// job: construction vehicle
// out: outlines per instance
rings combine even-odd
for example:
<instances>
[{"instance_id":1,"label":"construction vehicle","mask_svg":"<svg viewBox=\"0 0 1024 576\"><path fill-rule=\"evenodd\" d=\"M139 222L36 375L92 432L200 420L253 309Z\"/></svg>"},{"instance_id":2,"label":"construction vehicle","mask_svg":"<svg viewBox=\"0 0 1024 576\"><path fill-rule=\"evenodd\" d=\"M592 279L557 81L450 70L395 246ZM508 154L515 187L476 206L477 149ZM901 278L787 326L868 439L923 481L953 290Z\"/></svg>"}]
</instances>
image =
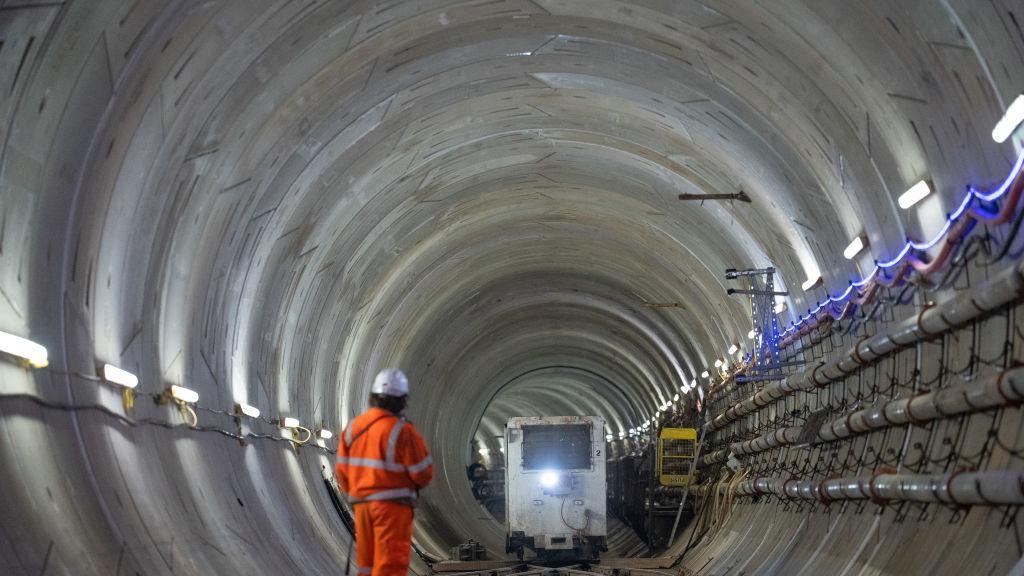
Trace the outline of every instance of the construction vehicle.
<instances>
[{"instance_id":1,"label":"construction vehicle","mask_svg":"<svg viewBox=\"0 0 1024 576\"><path fill-rule=\"evenodd\" d=\"M529 549L541 560L562 561L594 561L606 548L607 525L606 518L606 469L605 424L602 418L594 416L566 416L562 417L516 417L509 420L505 429L506 463L506 552L515 554L521 560Z\"/></svg>"}]
</instances>

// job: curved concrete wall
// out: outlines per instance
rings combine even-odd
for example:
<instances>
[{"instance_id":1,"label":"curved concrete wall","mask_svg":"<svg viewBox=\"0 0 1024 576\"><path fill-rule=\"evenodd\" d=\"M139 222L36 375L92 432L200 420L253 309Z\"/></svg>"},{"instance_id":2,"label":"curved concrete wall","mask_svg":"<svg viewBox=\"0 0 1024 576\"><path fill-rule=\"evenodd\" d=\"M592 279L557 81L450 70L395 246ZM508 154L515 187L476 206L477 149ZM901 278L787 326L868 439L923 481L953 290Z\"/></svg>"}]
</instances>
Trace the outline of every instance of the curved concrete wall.
<instances>
[{"instance_id":1,"label":"curved concrete wall","mask_svg":"<svg viewBox=\"0 0 1024 576\"><path fill-rule=\"evenodd\" d=\"M0 400L0 568L7 573L335 573L343 567L348 539L320 480L332 459L326 450L249 436L244 445L222 434L141 423L182 421L176 410L149 400L172 383L200 393L199 425L238 432L228 412L237 401L253 404L269 419L292 415L310 427L339 428L364 406L370 376L380 365L401 365L413 379L411 419L427 434L442 473L418 513L416 542L434 555L470 535L500 549L502 532L472 500L464 472L473 438L495 433L509 414L554 409L601 413L617 434L641 423L750 330L746 303L725 294L724 268L775 265L790 292L787 323L823 295L799 290L804 280L821 274L831 294L901 248L905 237L931 237L971 183L988 184L1006 175L1015 156L1013 146L993 144L989 130L1024 85L1020 3L971 1L718 3L638 1L353 2L91 0L0 4L0 329L47 345L52 366L38 371L0 362L0 392L109 409L67 412L18 396ZM141 395L124 423L120 391L96 380L97 365L108 361L139 374ZM768 557L780 556L803 521L750 506L737 517L772 518ZM909 212L896 207L897 195L924 176L937 192ZM753 204L678 202L678 193L733 193L743 190ZM841 257L847 241L863 232L871 248L855 263ZM270 421L243 421L241 432L281 437ZM872 518L862 515L843 530L867 534ZM837 547L829 560L844 563L858 551ZM932 527L946 535L967 534L970 526Z\"/></svg>"}]
</instances>

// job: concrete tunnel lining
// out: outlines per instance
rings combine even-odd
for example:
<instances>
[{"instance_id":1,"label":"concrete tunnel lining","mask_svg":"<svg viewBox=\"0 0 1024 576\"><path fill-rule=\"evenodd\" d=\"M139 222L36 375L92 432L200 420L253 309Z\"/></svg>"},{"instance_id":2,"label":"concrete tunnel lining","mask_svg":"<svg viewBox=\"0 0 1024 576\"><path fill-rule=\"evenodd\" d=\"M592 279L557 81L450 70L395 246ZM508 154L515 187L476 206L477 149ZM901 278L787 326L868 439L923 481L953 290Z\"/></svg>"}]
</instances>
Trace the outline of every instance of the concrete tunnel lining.
<instances>
[{"instance_id":1,"label":"concrete tunnel lining","mask_svg":"<svg viewBox=\"0 0 1024 576\"><path fill-rule=\"evenodd\" d=\"M746 304L725 294L724 268L775 265L790 292L787 322L816 304L823 292L798 289L805 278L821 273L832 295L910 238L930 237L970 183L990 183L1008 172L1015 151L987 135L1009 101L1024 89L1023 40L1008 24L1020 6L948 1L899 4L838 2L745 3L566 1L340 3L98 1L5 6L0 10L3 135L0 198L0 330L29 336L50 348L53 369L31 372L0 362L1 390L122 411L119 392L94 382L98 362L132 369L151 393L173 383L196 389L209 408L228 411L239 400L259 406L267 416L294 415L311 426L339 428L362 408L375 369L400 364L413 378L411 417L430 442L441 473L418 512L416 542L431 555L473 535L498 553L504 535L473 501L464 473L468 448L480 429L494 433L512 410L540 409L553 386L597 395L577 408L601 411L616 433L641 423L751 329ZM144 427L126 428L102 414L53 412L21 402L0 404L0 472L12 496L4 499L0 568L17 573L76 566L84 573L109 573L113 565L146 573L330 572L346 558L346 536L320 482L330 454L256 439L243 448L230 438ZM738 192L754 197L754 206L679 203L677 193ZM937 191L912 213L897 208L896 196L925 175ZM846 241L863 232L871 249L857 262L841 258ZM505 390L504 382L549 366L574 366ZM139 402L137 416L176 421L173 409ZM200 412L211 425L232 427L228 415ZM643 307L649 302L680 302L679 310Z\"/></svg>"}]
</instances>

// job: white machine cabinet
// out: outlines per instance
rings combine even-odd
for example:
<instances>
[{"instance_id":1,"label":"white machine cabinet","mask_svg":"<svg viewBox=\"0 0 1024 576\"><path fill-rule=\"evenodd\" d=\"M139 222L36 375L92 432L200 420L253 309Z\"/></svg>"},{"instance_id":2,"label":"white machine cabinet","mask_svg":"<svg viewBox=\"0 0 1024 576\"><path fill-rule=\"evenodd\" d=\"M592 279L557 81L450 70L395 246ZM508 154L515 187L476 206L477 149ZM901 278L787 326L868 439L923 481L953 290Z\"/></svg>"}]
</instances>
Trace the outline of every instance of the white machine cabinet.
<instances>
[{"instance_id":1,"label":"white machine cabinet","mask_svg":"<svg viewBox=\"0 0 1024 576\"><path fill-rule=\"evenodd\" d=\"M509 420L505 428L507 541L505 550L522 558L525 547L533 550L538 557L583 560L597 559L599 551L606 550L607 523L606 512L606 464L605 421L597 416L566 416L562 417L514 417Z\"/></svg>"}]
</instances>

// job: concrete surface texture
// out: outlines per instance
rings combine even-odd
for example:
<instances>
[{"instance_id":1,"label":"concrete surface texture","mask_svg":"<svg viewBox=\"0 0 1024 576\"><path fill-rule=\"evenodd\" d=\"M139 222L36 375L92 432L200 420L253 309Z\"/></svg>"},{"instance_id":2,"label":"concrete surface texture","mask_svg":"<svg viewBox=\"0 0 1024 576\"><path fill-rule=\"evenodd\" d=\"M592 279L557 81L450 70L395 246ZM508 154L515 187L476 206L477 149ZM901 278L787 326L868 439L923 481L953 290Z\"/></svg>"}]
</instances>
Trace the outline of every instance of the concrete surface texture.
<instances>
[{"instance_id":1,"label":"concrete surface texture","mask_svg":"<svg viewBox=\"0 0 1024 576\"><path fill-rule=\"evenodd\" d=\"M400 365L411 378L411 418L431 444L440 475L417 512L416 543L433 556L472 536L500 554L504 531L473 501L465 471L473 444L492 449L507 417L532 414L593 414L605 417L614 436L639 426L736 343L749 350L749 303L727 295L724 269L774 265L786 296L785 325L898 252L907 238L930 239L958 206L967 185L992 186L1011 172L1018 144L992 142L991 129L1024 86L1024 4L1017 0L798 1L541 0L342 2L323 0L0 0L0 330L44 344L51 358L45 370L0 361L0 574L326 574L343 572L349 541L322 479L331 469L333 440L315 439L297 449L273 420L294 416L309 430L337 430L362 409L376 369ZM684 559L684 569L703 574L875 574L1006 573L1022 554L1014 506L803 501L727 489L732 515L705 489L702 507L722 513ZM925 391L966 377L986 379L1018 357L1015 308L897 351L828 387L810 386L716 429L708 453L801 423L808 410L829 409L833 420L876 401ZM811 448L759 447L747 455L749 478L871 477L883 465L929 475L965 469L1019 470L1017 408L879 429ZM954 292L973 290L1006 266L984 254L941 289L922 284L869 318L840 320L836 329L802 337L807 370ZM118 387L99 381L98 367L109 362L139 375L138 396L129 410ZM173 383L199 392L193 430L188 412L152 399ZM749 397L754 389L727 385L709 398L714 416ZM908 211L897 206L898 195L924 177L936 191ZM753 203L678 201L677 195L741 192ZM262 419L231 417L236 402L260 408ZM852 261L842 251L859 234L868 248ZM821 275L823 286L802 290L805 280ZM989 247L1010 233L994 226Z\"/></svg>"}]
</instances>

